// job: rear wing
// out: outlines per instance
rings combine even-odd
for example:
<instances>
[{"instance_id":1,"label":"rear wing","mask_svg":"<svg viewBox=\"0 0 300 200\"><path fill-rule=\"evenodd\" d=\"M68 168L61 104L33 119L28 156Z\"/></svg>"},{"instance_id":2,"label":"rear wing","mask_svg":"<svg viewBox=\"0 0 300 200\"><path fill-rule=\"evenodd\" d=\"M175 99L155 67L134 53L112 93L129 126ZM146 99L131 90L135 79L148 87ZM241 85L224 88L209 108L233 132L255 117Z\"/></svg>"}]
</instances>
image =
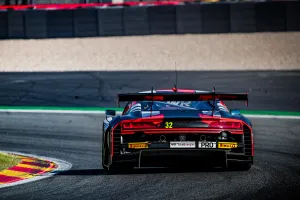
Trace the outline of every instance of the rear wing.
<instances>
[{"instance_id":1,"label":"rear wing","mask_svg":"<svg viewBox=\"0 0 300 200\"><path fill-rule=\"evenodd\" d=\"M248 94L246 93L222 93L208 92L206 93L137 93L119 94L118 97L118 105L119 107L119 102L128 101L208 101L223 100L242 101L246 101L246 105L248 106Z\"/></svg>"}]
</instances>

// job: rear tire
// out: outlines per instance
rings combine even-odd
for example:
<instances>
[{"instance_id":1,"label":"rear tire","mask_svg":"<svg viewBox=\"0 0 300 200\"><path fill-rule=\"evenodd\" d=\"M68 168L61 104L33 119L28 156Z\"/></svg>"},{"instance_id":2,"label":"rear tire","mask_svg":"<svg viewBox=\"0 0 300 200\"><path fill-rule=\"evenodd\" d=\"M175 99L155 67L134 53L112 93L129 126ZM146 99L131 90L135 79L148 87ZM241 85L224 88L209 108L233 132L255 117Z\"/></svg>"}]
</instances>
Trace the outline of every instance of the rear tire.
<instances>
[{"instance_id":1,"label":"rear tire","mask_svg":"<svg viewBox=\"0 0 300 200\"><path fill-rule=\"evenodd\" d=\"M107 146L107 143L104 131L104 127L103 126L103 131L102 146L102 168L107 171L108 169L107 165L108 167L109 151L109 150Z\"/></svg>"},{"instance_id":2,"label":"rear tire","mask_svg":"<svg viewBox=\"0 0 300 200\"><path fill-rule=\"evenodd\" d=\"M124 173L131 172L129 171L133 170L134 166L132 163L121 163L123 162L117 163L112 160L111 159L111 150L107 143L108 143L107 138L105 139L107 140L103 140L104 144L103 142L102 155L103 153L102 160L102 166L105 171L109 174Z\"/></svg>"},{"instance_id":3,"label":"rear tire","mask_svg":"<svg viewBox=\"0 0 300 200\"><path fill-rule=\"evenodd\" d=\"M108 134L104 134L103 137L103 146L102 150L103 158L102 164L103 168L107 173L112 174L123 172L127 172L131 171L134 167L133 163L129 162L119 162L115 162L113 158L111 157L112 153L111 150L112 152L110 141L111 143L111 135L108 133L110 132L106 130ZM116 141L116 138L114 138L114 141Z\"/></svg>"}]
</instances>

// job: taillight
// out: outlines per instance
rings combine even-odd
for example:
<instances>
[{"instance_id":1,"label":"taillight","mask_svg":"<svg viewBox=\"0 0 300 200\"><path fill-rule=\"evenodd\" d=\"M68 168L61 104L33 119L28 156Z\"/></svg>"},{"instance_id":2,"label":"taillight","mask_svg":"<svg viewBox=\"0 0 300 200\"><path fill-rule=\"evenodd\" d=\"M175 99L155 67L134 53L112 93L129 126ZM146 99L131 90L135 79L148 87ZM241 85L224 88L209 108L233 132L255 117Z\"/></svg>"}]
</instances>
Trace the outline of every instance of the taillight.
<instances>
[{"instance_id":1,"label":"taillight","mask_svg":"<svg viewBox=\"0 0 300 200\"><path fill-rule=\"evenodd\" d=\"M242 129L242 124L239 122L213 122L209 124L209 127L214 128L230 129Z\"/></svg>"},{"instance_id":2,"label":"taillight","mask_svg":"<svg viewBox=\"0 0 300 200\"><path fill-rule=\"evenodd\" d=\"M158 127L152 122L145 122L141 123L133 122L129 122L127 123L123 123L123 128L125 129L142 128L153 128Z\"/></svg>"}]
</instances>

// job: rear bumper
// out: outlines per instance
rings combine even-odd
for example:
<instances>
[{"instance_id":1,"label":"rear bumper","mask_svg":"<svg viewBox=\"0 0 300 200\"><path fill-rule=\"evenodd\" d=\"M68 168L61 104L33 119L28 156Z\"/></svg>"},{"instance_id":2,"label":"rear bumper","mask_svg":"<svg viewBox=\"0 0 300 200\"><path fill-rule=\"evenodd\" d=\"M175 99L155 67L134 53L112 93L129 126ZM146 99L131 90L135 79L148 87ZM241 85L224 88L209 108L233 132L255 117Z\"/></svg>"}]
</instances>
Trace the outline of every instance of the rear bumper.
<instances>
[{"instance_id":1,"label":"rear bumper","mask_svg":"<svg viewBox=\"0 0 300 200\"><path fill-rule=\"evenodd\" d=\"M207 164L217 166L223 167L227 167L228 163L235 162L240 162L249 163L253 164L253 156L246 156L242 154L235 153L231 153L225 150L215 149L217 150L195 149L143 149L138 152L120 155L115 155L113 158L114 162L129 162L134 163L135 167L141 168L139 167L166 166L175 165L194 166Z\"/></svg>"}]
</instances>

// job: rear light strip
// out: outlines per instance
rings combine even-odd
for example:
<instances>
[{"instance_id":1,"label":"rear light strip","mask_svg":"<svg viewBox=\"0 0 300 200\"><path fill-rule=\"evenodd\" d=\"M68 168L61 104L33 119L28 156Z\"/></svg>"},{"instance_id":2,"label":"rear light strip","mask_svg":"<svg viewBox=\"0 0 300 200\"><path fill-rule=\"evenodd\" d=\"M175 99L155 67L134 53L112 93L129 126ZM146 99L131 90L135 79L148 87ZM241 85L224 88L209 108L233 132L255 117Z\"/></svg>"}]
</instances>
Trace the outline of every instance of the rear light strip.
<instances>
[{"instance_id":1,"label":"rear light strip","mask_svg":"<svg viewBox=\"0 0 300 200\"><path fill-rule=\"evenodd\" d=\"M242 129L242 123L238 122L211 122L209 125L209 127L213 128L228 129Z\"/></svg>"},{"instance_id":2,"label":"rear light strip","mask_svg":"<svg viewBox=\"0 0 300 200\"><path fill-rule=\"evenodd\" d=\"M159 124L162 122L126 122L122 124L122 129L144 129L159 128ZM211 122L208 128L225 129L240 129L240 131L243 127L242 123L238 122ZM190 127L186 127L184 128L188 128Z\"/></svg>"}]
</instances>

